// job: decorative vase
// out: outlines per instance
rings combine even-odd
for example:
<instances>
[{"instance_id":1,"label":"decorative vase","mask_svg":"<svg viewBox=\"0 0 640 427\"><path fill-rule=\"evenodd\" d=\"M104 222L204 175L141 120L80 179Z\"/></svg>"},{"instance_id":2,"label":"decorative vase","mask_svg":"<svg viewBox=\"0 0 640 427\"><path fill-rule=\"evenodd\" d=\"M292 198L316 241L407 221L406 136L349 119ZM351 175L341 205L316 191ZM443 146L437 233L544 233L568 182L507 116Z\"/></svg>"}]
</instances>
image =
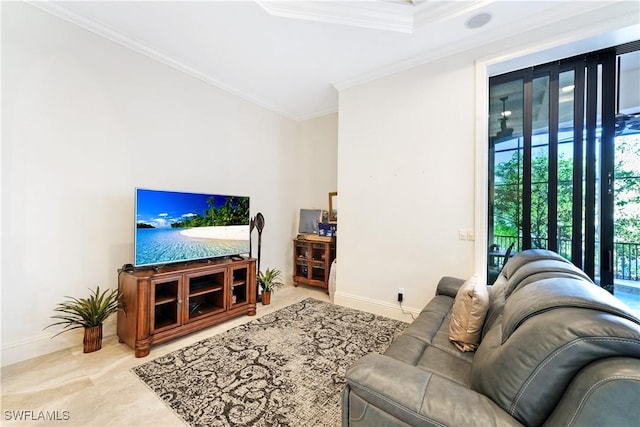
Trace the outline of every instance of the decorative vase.
<instances>
[{"instance_id":1,"label":"decorative vase","mask_svg":"<svg viewBox=\"0 0 640 427\"><path fill-rule=\"evenodd\" d=\"M102 343L102 324L92 327L84 327L83 349L83 353L88 353L96 351L101 349Z\"/></svg>"},{"instance_id":2,"label":"decorative vase","mask_svg":"<svg viewBox=\"0 0 640 427\"><path fill-rule=\"evenodd\" d=\"M262 304L264 305L268 305L270 304L271 296L271 291L263 291L262 294Z\"/></svg>"}]
</instances>

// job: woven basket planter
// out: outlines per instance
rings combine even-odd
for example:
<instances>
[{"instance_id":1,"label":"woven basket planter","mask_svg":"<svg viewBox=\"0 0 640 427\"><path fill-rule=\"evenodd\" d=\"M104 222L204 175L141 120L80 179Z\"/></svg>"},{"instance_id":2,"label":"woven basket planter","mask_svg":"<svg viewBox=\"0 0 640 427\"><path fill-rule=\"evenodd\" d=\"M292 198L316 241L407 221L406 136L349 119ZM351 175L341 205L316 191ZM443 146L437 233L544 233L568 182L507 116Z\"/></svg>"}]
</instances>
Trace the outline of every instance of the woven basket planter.
<instances>
[{"instance_id":1,"label":"woven basket planter","mask_svg":"<svg viewBox=\"0 0 640 427\"><path fill-rule=\"evenodd\" d=\"M262 304L265 305L269 305L271 301L271 292L269 291L263 291L261 295Z\"/></svg>"},{"instance_id":2,"label":"woven basket planter","mask_svg":"<svg viewBox=\"0 0 640 427\"><path fill-rule=\"evenodd\" d=\"M83 349L83 353L88 353L96 351L101 349L102 345L102 340L103 336L102 325L97 326L84 328Z\"/></svg>"}]
</instances>

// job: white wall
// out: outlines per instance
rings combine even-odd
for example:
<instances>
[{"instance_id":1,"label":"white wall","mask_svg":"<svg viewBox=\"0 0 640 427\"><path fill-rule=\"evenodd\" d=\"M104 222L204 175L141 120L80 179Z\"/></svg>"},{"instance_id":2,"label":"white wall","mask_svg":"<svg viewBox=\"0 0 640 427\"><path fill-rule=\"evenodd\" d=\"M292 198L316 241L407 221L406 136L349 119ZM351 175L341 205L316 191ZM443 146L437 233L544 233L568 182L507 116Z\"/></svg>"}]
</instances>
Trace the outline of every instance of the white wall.
<instances>
[{"instance_id":1,"label":"white wall","mask_svg":"<svg viewBox=\"0 0 640 427\"><path fill-rule=\"evenodd\" d=\"M340 117L338 159L338 189L340 196L340 222L336 302L392 315L389 309L395 308L398 288L404 288L406 307L421 307L434 295L434 284L445 274L463 277L471 273L473 242L458 240L458 229L473 229L474 167L473 133L474 121L473 83L474 72L473 63L466 58L457 56L435 62L340 92Z\"/></svg>"},{"instance_id":2,"label":"white wall","mask_svg":"<svg viewBox=\"0 0 640 427\"><path fill-rule=\"evenodd\" d=\"M261 270L276 265L282 272L287 282L292 282L293 262L293 246L292 239L298 234L299 216L300 209L323 209L328 210L328 193L337 189L337 158L338 114L334 113L316 118L300 122L295 143L291 147L290 155L293 161L286 166L289 181L282 184L286 191L292 199L288 205L279 206L276 212L269 216L263 211L265 215L265 227L263 235L263 250L261 258ZM278 261L283 255L282 246L274 253L274 242L265 240L275 216L281 216L286 218L286 235L288 239L284 244L285 265ZM254 248L257 247L257 235L254 231ZM257 257L257 249L255 249L253 255Z\"/></svg>"},{"instance_id":3,"label":"white wall","mask_svg":"<svg viewBox=\"0 0 640 427\"><path fill-rule=\"evenodd\" d=\"M337 190L337 150L338 128L338 114L336 113L305 121L301 123L300 136L297 146L299 150L297 154L298 160L294 167L294 176L301 188L297 196L296 205L302 208L328 210L328 193ZM298 222L296 220L293 234L297 233ZM299 210L293 213L299 218Z\"/></svg>"},{"instance_id":4,"label":"white wall","mask_svg":"<svg viewBox=\"0 0 640 427\"><path fill-rule=\"evenodd\" d=\"M570 20L561 20L527 33L515 34L481 48L437 58L426 64L385 77L340 90L339 101L338 188L340 195L340 223L336 303L410 321L410 317L402 313L396 301L398 288L405 288L404 303L405 311L418 313L434 295L437 282L444 275L466 278L475 271L484 273L486 254L486 116L488 67L509 59L514 67L518 58L560 46L572 44L559 58L608 46L627 41L617 38L617 29L635 24L634 30L624 34L638 34L638 3L624 2ZM473 229L476 241L459 240L459 229ZM538 63L555 59L543 53Z\"/></svg>"},{"instance_id":5,"label":"white wall","mask_svg":"<svg viewBox=\"0 0 640 427\"><path fill-rule=\"evenodd\" d=\"M298 195L298 204L304 208L323 209L328 210L328 193L337 190L337 160L338 114L336 113L305 121L301 123L301 134L299 146L301 150L296 168L296 176L304 181L304 189Z\"/></svg>"},{"instance_id":6,"label":"white wall","mask_svg":"<svg viewBox=\"0 0 640 427\"><path fill-rule=\"evenodd\" d=\"M267 220L263 235L263 264L291 271L291 240L298 209L308 204L324 205L328 192L336 188L337 114L300 124L280 116L21 2L4 2L2 10L2 366L67 346L78 346L82 338L72 332L50 340L53 330L43 331L55 306L65 295L84 296L97 285L116 288L116 269L133 259L133 199L135 187L250 195L252 215L261 211ZM316 144L325 144L327 155L309 178L298 164L319 154ZM115 332L114 319L104 327L106 336Z\"/></svg>"}]
</instances>

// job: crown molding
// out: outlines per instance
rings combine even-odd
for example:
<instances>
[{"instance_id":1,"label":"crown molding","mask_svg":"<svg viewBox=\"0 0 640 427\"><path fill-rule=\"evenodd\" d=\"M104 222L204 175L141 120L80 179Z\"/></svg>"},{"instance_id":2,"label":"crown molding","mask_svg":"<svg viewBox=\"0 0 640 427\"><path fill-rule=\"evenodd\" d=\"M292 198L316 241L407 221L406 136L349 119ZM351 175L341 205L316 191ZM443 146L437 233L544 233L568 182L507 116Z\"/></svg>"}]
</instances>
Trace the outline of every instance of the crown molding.
<instances>
[{"instance_id":1,"label":"crown molding","mask_svg":"<svg viewBox=\"0 0 640 427\"><path fill-rule=\"evenodd\" d=\"M303 115L297 116L296 120L299 121L304 121L313 119L325 116L325 115L337 113L339 112L337 102L335 105L326 109L313 112L314 113Z\"/></svg>"},{"instance_id":2,"label":"crown molding","mask_svg":"<svg viewBox=\"0 0 640 427\"><path fill-rule=\"evenodd\" d=\"M42 10L91 32L139 53L218 88L277 114L296 121L304 120L279 106L278 106L245 93L206 74L187 64L176 60L169 55L138 41L131 37L114 30L103 24L79 15L56 2L48 1L38 1L26 0L27 3Z\"/></svg>"},{"instance_id":3,"label":"crown molding","mask_svg":"<svg viewBox=\"0 0 640 427\"><path fill-rule=\"evenodd\" d=\"M554 37L552 41L544 44L556 46L571 43L606 32L618 30L633 26L638 27L638 4L630 1L613 1L604 6L594 3L591 9L578 15L569 13L573 8L572 2L566 2L564 9L566 14L561 11L555 14L555 18L551 18L543 13L535 17L536 22L526 32L536 31L546 26L562 22L568 16L586 18L595 11L600 12L593 22L583 22L580 27ZM522 29L519 22L514 22L504 26L491 37L484 38L481 44L474 45L469 43L469 39L463 39L446 47L427 50L409 59L388 65L333 84L338 92L403 71L450 56L479 47L511 38L511 34L522 34ZM525 54L524 50L518 49L518 52L512 55L520 56ZM616 10L606 9L613 4L617 5ZM537 43L538 48L542 45Z\"/></svg>"}]
</instances>

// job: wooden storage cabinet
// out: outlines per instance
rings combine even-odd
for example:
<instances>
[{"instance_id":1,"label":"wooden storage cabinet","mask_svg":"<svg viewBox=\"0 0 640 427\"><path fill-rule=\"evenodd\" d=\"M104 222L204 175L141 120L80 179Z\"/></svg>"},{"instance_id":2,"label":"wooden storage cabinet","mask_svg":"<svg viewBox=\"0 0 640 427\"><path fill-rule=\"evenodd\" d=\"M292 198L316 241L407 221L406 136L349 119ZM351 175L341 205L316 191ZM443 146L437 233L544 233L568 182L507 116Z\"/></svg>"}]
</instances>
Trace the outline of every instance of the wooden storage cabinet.
<instances>
[{"instance_id":1,"label":"wooden storage cabinet","mask_svg":"<svg viewBox=\"0 0 640 427\"><path fill-rule=\"evenodd\" d=\"M195 263L187 266L169 266L155 270L151 269L132 272L119 271L119 286L124 298L124 312L119 312L117 329L120 342L126 343L135 350L136 357L143 357L149 354L151 346L204 328L241 314L256 315L256 295L255 258L235 261L223 260L219 261Z\"/></svg>"},{"instance_id":2,"label":"wooden storage cabinet","mask_svg":"<svg viewBox=\"0 0 640 427\"><path fill-rule=\"evenodd\" d=\"M321 287L328 291L329 274L331 265L335 258L335 241L318 241L296 238L293 243L294 245L294 271L293 280L296 287L300 284L304 284Z\"/></svg>"}]
</instances>

